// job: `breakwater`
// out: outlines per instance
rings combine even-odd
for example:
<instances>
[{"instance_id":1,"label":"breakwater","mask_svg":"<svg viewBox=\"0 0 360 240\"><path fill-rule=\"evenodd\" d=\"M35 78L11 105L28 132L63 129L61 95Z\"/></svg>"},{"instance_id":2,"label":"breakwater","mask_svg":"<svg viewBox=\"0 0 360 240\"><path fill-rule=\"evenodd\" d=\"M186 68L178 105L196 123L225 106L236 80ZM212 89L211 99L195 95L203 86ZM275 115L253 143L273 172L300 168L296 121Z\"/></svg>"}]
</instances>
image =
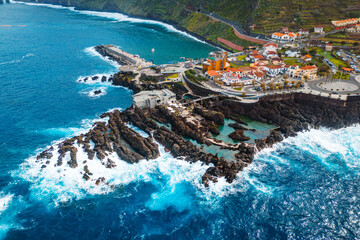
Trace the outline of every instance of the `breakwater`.
<instances>
[{"instance_id":1,"label":"breakwater","mask_svg":"<svg viewBox=\"0 0 360 240\"><path fill-rule=\"evenodd\" d=\"M134 55L124 51L120 49L113 45L100 45L95 47L96 51L98 51L101 55L106 56L116 61L120 64L126 66L122 66L122 68L127 67L131 69L131 67L135 68L143 68L152 66L154 64L151 62L149 62L142 58L138 55Z\"/></svg>"}]
</instances>

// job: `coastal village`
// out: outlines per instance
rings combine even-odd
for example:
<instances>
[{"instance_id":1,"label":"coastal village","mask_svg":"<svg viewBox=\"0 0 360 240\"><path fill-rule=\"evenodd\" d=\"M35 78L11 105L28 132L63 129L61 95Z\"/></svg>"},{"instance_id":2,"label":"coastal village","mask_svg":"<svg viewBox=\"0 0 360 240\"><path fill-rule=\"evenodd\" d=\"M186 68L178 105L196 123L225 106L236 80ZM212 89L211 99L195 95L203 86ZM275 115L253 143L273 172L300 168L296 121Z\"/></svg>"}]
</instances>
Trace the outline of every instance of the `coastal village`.
<instances>
[{"instance_id":1,"label":"coastal village","mask_svg":"<svg viewBox=\"0 0 360 240\"><path fill-rule=\"evenodd\" d=\"M252 102L265 95L273 95L294 92L300 92L345 100L350 96L360 94L360 82L358 74L360 73L360 49L356 39L360 39L360 18L344 19L331 21L332 28L326 27L326 33L323 26L316 26L312 29L298 29L298 31L290 31L288 27L284 27L278 31L270 34L264 44L251 46L246 49L242 48L233 51L221 50L210 53L207 59L184 59L174 64L155 65L144 60L144 64L127 64L119 69L124 72L130 72L135 76L134 81L148 81L160 84L168 82L178 82L188 87L189 82L214 93L233 97L240 101ZM344 35L351 34L349 38L354 40L352 45L332 41L331 35Z\"/></svg>"},{"instance_id":2,"label":"coastal village","mask_svg":"<svg viewBox=\"0 0 360 240\"><path fill-rule=\"evenodd\" d=\"M211 182L216 182L218 177L224 177L229 183L235 179L236 173L251 163L255 153L280 141L285 137L295 136L298 131L320 126L337 127L339 123L350 124L357 120L356 113L347 111L357 102L360 95L360 53L357 45L350 46L337 44L321 40L327 35L322 26L315 26L312 31L301 29L293 33L286 27L274 33L261 45L257 45L235 51L231 51L222 49L209 53L208 57L195 59L181 58L179 62L157 65L138 56L124 51L112 45L100 45L95 48L100 54L120 63L119 72L111 76L96 77L88 77L78 80L82 82L94 81L109 82L114 85L126 87L134 91L132 107L120 113L107 113L118 124L109 126L111 132L124 131L129 125L137 127L153 137L175 156L185 156L192 161L200 160L205 163L212 163L215 167L210 167L203 177L203 183L207 186ZM159 152L155 144L151 145L148 138L144 139L133 132L127 130L126 142L131 148L120 151L121 158L134 163L142 158L155 158ZM341 33L356 30L360 20L333 21L333 32ZM148 145L150 150L141 156L131 153L135 149L141 149ZM100 136L106 133L101 131L92 135ZM99 158L103 157L102 150L98 149ZM127 147L120 142L118 149ZM138 147L138 142L144 142L144 146ZM99 138L91 141L102 143ZM92 177L86 175L86 181Z\"/></svg>"}]
</instances>

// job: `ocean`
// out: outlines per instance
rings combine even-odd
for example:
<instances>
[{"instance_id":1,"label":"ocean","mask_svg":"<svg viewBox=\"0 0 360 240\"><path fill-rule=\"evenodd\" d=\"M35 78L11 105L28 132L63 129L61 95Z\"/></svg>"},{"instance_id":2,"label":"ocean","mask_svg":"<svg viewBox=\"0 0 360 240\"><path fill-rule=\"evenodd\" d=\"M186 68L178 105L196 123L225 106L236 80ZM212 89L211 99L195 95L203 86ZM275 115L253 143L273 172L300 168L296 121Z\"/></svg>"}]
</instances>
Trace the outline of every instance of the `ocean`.
<instances>
[{"instance_id":1,"label":"ocean","mask_svg":"<svg viewBox=\"0 0 360 240\"><path fill-rule=\"evenodd\" d=\"M77 82L81 77L115 73L119 65L96 54L93 47L100 44L113 44L123 49L159 64L177 61L182 57L191 58L205 57L216 48L194 38L169 25L154 21L132 18L121 14L75 10L58 6L13 3L0 5L0 230L0 239L360 239L360 125L337 130L315 129L301 133L257 154L252 165L239 173L235 183L229 184L223 179L207 188L201 185L201 177L208 167L198 162L192 164L174 158L162 149L159 159L130 164L122 162L116 168L102 173L116 187L112 188L96 187L79 177L81 169L58 171L50 168L42 170L35 157L37 153L62 140L88 130L102 113L114 109L125 109L132 104L132 91L100 82L86 84ZM101 88L102 94L95 96L93 91Z\"/></svg>"}]
</instances>

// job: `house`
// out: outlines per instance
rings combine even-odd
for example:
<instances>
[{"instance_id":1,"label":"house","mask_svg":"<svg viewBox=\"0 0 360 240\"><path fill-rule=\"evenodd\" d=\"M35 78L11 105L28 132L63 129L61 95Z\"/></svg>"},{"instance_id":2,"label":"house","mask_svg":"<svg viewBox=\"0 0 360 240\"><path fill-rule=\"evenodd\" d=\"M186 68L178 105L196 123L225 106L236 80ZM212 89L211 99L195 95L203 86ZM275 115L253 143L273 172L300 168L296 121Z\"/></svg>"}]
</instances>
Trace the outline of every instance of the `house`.
<instances>
[{"instance_id":1,"label":"house","mask_svg":"<svg viewBox=\"0 0 360 240\"><path fill-rule=\"evenodd\" d=\"M268 73L266 74L272 77L274 77L283 72L283 66L279 65L268 65L264 67L264 70Z\"/></svg>"},{"instance_id":2,"label":"house","mask_svg":"<svg viewBox=\"0 0 360 240\"><path fill-rule=\"evenodd\" d=\"M220 79L221 79L222 75L221 72L215 71L216 70L211 70L209 71L208 71L204 74L210 79L216 81Z\"/></svg>"},{"instance_id":3,"label":"house","mask_svg":"<svg viewBox=\"0 0 360 240\"><path fill-rule=\"evenodd\" d=\"M258 54L256 55L250 55L250 59L252 62L256 62L261 59L265 59L262 55Z\"/></svg>"},{"instance_id":4,"label":"house","mask_svg":"<svg viewBox=\"0 0 360 240\"><path fill-rule=\"evenodd\" d=\"M272 34L272 39L273 39L279 42L286 42L295 41L297 39L297 35L295 33L291 32L289 34L279 33L281 32L276 32Z\"/></svg>"},{"instance_id":5,"label":"house","mask_svg":"<svg viewBox=\"0 0 360 240\"><path fill-rule=\"evenodd\" d=\"M224 51L215 51L217 52L212 52L210 53L207 61L203 63L203 72L212 71L210 70L221 71L225 71L231 68L229 61L228 63L228 52Z\"/></svg>"},{"instance_id":6,"label":"house","mask_svg":"<svg viewBox=\"0 0 360 240\"><path fill-rule=\"evenodd\" d=\"M296 50L287 50L285 53L286 56L295 58L296 56L296 58L301 56L301 55L300 51Z\"/></svg>"},{"instance_id":7,"label":"house","mask_svg":"<svg viewBox=\"0 0 360 240\"><path fill-rule=\"evenodd\" d=\"M307 55L306 55L300 58L305 62L311 62L312 58L308 53Z\"/></svg>"},{"instance_id":8,"label":"house","mask_svg":"<svg viewBox=\"0 0 360 240\"><path fill-rule=\"evenodd\" d=\"M269 58L278 57L278 53L275 51L268 51L267 53L266 51L264 55L267 57L265 58Z\"/></svg>"},{"instance_id":9,"label":"house","mask_svg":"<svg viewBox=\"0 0 360 240\"><path fill-rule=\"evenodd\" d=\"M284 60L280 58L276 57L275 58L271 58L271 63L274 65L280 65L284 63Z\"/></svg>"},{"instance_id":10,"label":"house","mask_svg":"<svg viewBox=\"0 0 360 240\"><path fill-rule=\"evenodd\" d=\"M329 43L328 42L325 46L325 51L331 52L333 49L333 45Z\"/></svg>"},{"instance_id":11,"label":"house","mask_svg":"<svg viewBox=\"0 0 360 240\"><path fill-rule=\"evenodd\" d=\"M332 24L336 27L337 31L339 29L341 29L354 26L360 23L360 18L354 18L350 19L336 21L332 21Z\"/></svg>"},{"instance_id":12,"label":"house","mask_svg":"<svg viewBox=\"0 0 360 240\"><path fill-rule=\"evenodd\" d=\"M298 33L302 36L300 37L305 37L309 36L309 30L304 29L300 29Z\"/></svg>"},{"instance_id":13,"label":"house","mask_svg":"<svg viewBox=\"0 0 360 240\"><path fill-rule=\"evenodd\" d=\"M276 32L274 33L273 33L271 38L278 41L282 41L282 38L285 34L284 33Z\"/></svg>"},{"instance_id":14,"label":"house","mask_svg":"<svg viewBox=\"0 0 360 240\"><path fill-rule=\"evenodd\" d=\"M277 52L278 48L278 44L272 43L268 43L266 44L265 44L263 48L264 48L264 52L271 52L269 51Z\"/></svg>"},{"instance_id":15,"label":"house","mask_svg":"<svg viewBox=\"0 0 360 240\"><path fill-rule=\"evenodd\" d=\"M241 82L241 77L240 75L233 72L227 72L223 74L221 81L222 81L224 85L230 86L239 85Z\"/></svg>"},{"instance_id":16,"label":"house","mask_svg":"<svg viewBox=\"0 0 360 240\"><path fill-rule=\"evenodd\" d=\"M249 73L252 73L253 71L254 70L250 67L241 67L237 69L241 70L240 71L240 75L243 77L247 77Z\"/></svg>"},{"instance_id":17,"label":"house","mask_svg":"<svg viewBox=\"0 0 360 240\"><path fill-rule=\"evenodd\" d=\"M265 75L265 74L266 73L262 72L258 71L260 72L255 72L254 75L253 79L259 81L263 79Z\"/></svg>"},{"instance_id":18,"label":"house","mask_svg":"<svg viewBox=\"0 0 360 240\"><path fill-rule=\"evenodd\" d=\"M289 32L291 33L287 34L289 38L289 41L296 41L297 37L297 34L293 32Z\"/></svg>"},{"instance_id":19,"label":"house","mask_svg":"<svg viewBox=\"0 0 360 240\"><path fill-rule=\"evenodd\" d=\"M288 75L291 77L302 80L311 79L316 79L317 77L317 69L318 69L315 65L311 66L310 65L300 68L299 66L295 65L291 66L290 66L288 70Z\"/></svg>"},{"instance_id":20,"label":"house","mask_svg":"<svg viewBox=\"0 0 360 240\"><path fill-rule=\"evenodd\" d=\"M317 33L324 33L324 29L323 26L315 26L314 28L314 32Z\"/></svg>"},{"instance_id":21,"label":"house","mask_svg":"<svg viewBox=\"0 0 360 240\"><path fill-rule=\"evenodd\" d=\"M140 108L153 108L157 106L166 104L172 102L176 101L176 96L173 92L168 89L162 89L164 90L143 91L140 92L134 95L133 96L133 107Z\"/></svg>"}]
</instances>

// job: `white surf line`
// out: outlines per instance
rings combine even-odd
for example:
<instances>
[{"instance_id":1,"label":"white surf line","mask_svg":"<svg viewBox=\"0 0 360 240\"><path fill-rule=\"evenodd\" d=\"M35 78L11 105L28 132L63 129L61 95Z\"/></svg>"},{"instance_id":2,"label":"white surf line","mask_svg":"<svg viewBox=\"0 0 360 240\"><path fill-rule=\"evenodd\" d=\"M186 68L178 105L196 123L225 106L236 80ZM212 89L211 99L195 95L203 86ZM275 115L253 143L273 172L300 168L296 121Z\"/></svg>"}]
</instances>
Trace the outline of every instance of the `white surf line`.
<instances>
[{"instance_id":1,"label":"white surf line","mask_svg":"<svg viewBox=\"0 0 360 240\"><path fill-rule=\"evenodd\" d=\"M18 63L22 61L26 58L33 56L35 55L31 53L29 53L23 56L19 59L17 59L10 61L0 63L0 65L9 64Z\"/></svg>"},{"instance_id":2,"label":"white surf line","mask_svg":"<svg viewBox=\"0 0 360 240\"><path fill-rule=\"evenodd\" d=\"M104 12L85 10L76 10L75 7L66 7L59 5L39 3L33 3L17 1L14 3L26 4L24 5L40 6L52 8L57 9L65 9L76 12L80 14L101 17L115 20L119 22L124 22L143 23L147 23L161 26L172 32L180 33L181 34L196 41L215 47L220 48L204 41L186 32L182 31L178 29L172 25L159 21L147 19L136 18L125 15L126 14L108 12Z\"/></svg>"}]
</instances>

